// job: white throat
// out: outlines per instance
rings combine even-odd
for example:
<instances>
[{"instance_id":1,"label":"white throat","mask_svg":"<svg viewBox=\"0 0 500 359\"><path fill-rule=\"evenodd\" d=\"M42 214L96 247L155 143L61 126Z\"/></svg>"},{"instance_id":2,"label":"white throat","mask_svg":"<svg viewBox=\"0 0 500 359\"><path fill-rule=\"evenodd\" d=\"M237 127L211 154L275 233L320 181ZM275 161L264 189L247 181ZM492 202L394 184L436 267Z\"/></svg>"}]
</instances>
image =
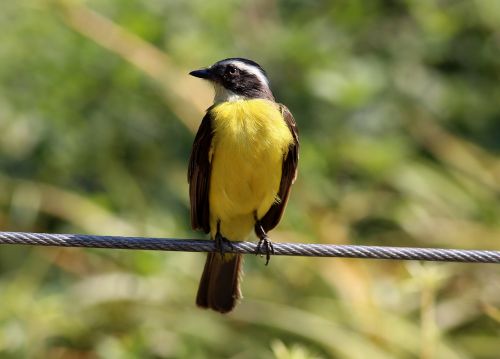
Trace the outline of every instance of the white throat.
<instances>
[{"instance_id":1,"label":"white throat","mask_svg":"<svg viewBox=\"0 0 500 359\"><path fill-rule=\"evenodd\" d=\"M246 97L244 96L239 95L227 89L221 85L216 83L214 85L215 90L214 103L229 102L237 101L246 99Z\"/></svg>"}]
</instances>

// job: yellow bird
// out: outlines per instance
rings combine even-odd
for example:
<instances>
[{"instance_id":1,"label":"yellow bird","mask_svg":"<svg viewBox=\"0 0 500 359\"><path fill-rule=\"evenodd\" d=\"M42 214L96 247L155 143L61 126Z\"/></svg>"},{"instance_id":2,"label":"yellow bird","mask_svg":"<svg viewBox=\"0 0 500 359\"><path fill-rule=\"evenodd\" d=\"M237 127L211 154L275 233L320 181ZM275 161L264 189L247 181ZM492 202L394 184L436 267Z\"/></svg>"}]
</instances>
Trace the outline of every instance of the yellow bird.
<instances>
[{"instance_id":1,"label":"yellow bird","mask_svg":"<svg viewBox=\"0 0 500 359\"><path fill-rule=\"evenodd\" d=\"M273 246L266 233L280 222L291 188L297 174L299 140L295 121L289 110L283 105L276 102L270 89L268 77L262 67L253 61L241 58L228 58L220 61L208 68L192 71L190 75L211 81L215 90L214 104L208 108L194 140L188 171L191 208L191 223L193 228L210 234L221 253L208 253L196 300L198 306L224 313L231 311L241 297L240 284L242 256L238 254L224 254L223 245L231 240L244 240L254 232L259 239L258 251L266 253L266 265L273 251Z\"/></svg>"}]
</instances>

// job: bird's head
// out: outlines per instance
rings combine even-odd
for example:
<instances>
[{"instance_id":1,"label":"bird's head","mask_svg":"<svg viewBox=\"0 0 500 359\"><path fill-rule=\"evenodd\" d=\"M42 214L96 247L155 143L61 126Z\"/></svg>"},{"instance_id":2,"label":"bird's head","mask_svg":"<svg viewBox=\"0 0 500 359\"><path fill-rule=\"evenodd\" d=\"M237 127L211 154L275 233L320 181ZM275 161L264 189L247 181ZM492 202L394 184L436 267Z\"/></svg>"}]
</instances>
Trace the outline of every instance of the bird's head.
<instances>
[{"instance_id":1,"label":"bird's head","mask_svg":"<svg viewBox=\"0 0 500 359\"><path fill-rule=\"evenodd\" d=\"M269 87L269 81L263 68L254 61L242 58L229 58L217 62L210 67L190 72L190 75L200 78L208 80L214 85L215 91L215 97L214 102L234 101L243 99L262 98L275 100Z\"/></svg>"}]
</instances>

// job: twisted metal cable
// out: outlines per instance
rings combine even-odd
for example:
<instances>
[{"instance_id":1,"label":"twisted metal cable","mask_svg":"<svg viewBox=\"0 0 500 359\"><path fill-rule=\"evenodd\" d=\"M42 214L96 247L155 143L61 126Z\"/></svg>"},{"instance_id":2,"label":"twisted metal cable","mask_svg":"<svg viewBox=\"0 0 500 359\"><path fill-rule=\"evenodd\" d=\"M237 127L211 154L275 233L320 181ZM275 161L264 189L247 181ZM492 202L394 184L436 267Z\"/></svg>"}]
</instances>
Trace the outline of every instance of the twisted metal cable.
<instances>
[{"instance_id":1,"label":"twisted metal cable","mask_svg":"<svg viewBox=\"0 0 500 359\"><path fill-rule=\"evenodd\" d=\"M325 257L340 257L374 259L411 260L480 263L500 263L500 251L427 248L394 247L351 245L337 245L290 243L274 243L274 255ZM5 244L74 247L103 248L146 250L180 251L193 252L212 252L217 251L214 241L205 240L159 238L108 236L100 236L76 234L57 234L18 232L0 232L0 245ZM256 254L258 244L251 242L232 242L232 246L225 245L224 250L229 253Z\"/></svg>"}]
</instances>

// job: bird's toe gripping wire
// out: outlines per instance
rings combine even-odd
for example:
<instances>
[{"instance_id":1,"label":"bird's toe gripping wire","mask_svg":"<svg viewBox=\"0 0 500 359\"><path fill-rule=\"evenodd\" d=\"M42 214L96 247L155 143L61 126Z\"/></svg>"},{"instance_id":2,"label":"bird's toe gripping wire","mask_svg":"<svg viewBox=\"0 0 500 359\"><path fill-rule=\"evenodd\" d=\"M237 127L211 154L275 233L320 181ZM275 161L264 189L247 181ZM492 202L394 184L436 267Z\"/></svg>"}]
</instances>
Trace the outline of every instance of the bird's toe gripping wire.
<instances>
[{"instance_id":1,"label":"bird's toe gripping wire","mask_svg":"<svg viewBox=\"0 0 500 359\"><path fill-rule=\"evenodd\" d=\"M259 254L264 255L265 253L266 259L266 266L267 266L270 260L271 253L272 254L274 254L274 247L271 240L269 238L263 228L260 222L260 221L257 220L255 226L255 232L259 240L256 250L256 254Z\"/></svg>"},{"instance_id":2,"label":"bird's toe gripping wire","mask_svg":"<svg viewBox=\"0 0 500 359\"><path fill-rule=\"evenodd\" d=\"M226 245L232 249L233 249L233 245L230 240L229 240L222 235L220 231L220 221L218 221L217 226L217 231L214 238L215 242L215 246L217 250L220 254L223 259L224 257L225 251L225 247Z\"/></svg>"}]
</instances>

